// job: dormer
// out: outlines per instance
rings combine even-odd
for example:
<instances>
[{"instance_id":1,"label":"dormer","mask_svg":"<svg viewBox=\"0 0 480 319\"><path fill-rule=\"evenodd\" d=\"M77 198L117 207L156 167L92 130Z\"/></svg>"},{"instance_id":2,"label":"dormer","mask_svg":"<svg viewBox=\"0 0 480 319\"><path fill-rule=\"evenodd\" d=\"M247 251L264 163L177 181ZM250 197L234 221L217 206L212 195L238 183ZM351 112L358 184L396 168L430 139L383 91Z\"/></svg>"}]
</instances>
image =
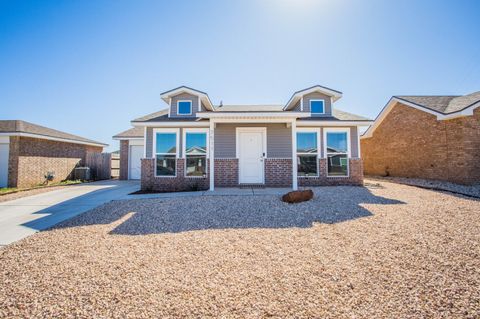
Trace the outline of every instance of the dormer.
<instances>
[{"instance_id":1,"label":"dormer","mask_svg":"<svg viewBox=\"0 0 480 319\"><path fill-rule=\"evenodd\" d=\"M310 113L312 117L327 117L332 116L332 107L333 103L342 97L342 93L338 91L318 85L314 86L294 93L284 108L285 111L305 112Z\"/></svg>"},{"instance_id":2,"label":"dormer","mask_svg":"<svg viewBox=\"0 0 480 319\"><path fill-rule=\"evenodd\" d=\"M174 118L197 117L197 112L213 111L214 107L206 93L201 91L184 86L182 86L171 90L161 93L161 97L169 106L169 117Z\"/></svg>"}]
</instances>

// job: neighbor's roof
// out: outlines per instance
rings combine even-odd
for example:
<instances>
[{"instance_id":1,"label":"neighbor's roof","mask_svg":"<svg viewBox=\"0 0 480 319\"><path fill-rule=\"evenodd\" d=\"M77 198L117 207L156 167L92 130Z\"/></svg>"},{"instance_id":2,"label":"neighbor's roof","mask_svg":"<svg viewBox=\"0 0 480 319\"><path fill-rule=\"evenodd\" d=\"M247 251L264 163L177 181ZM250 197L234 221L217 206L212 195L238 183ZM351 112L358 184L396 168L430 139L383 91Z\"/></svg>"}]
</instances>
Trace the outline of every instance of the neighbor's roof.
<instances>
[{"instance_id":1,"label":"neighbor's roof","mask_svg":"<svg viewBox=\"0 0 480 319\"><path fill-rule=\"evenodd\" d=\"M480 91L466 95L462 96L398 96L394 96L395 98L419 105L434 111L444 114L448 114L458 112L480 101Z\"/></svg>"},{"instance_id":2,"label":"neighbor's roof","mask_svg":"<svg viewBox=\"0 0 480 319\"><path fill-rule=\"evenodd\" d=\"M144 136L144 128L142 127L134 127L132 128L117 134L112 138L116 139L120 139L139 138L143 138Z\"/></svg>"},{"instance_id":3,"label":"neighbor's roof","mask_svg":"<svg viewBox=\"0 0 480 319\"><path fill-rule=\"evenodd\" d=\"M86 144L98 146L108 146L108 144L101 143L93 140L88 139L75 135L63 132L24 121L20 120L0 120L0 133L7 135L20 135L25 134L32 135L32 137L43 138L48 138L60 140L67 142L79 144Z\"/></svg>"}]
</instances>

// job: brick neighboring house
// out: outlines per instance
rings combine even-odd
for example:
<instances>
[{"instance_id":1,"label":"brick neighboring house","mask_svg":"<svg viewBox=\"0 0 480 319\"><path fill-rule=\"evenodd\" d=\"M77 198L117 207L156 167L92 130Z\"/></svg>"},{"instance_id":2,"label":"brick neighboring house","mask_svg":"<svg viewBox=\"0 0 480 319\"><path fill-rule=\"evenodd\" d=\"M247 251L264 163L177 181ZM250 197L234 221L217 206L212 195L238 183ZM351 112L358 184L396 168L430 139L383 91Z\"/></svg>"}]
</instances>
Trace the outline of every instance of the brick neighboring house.
<instances>
[{"instance_id":1,"label":"brick neighboring house","mask_svg":"<svg viewBox=\"0 0 480 319\"><path fill-rule=\"evenodd\" d=\"M166 109L135 119L130 123L135 127L112 137L120 141L121 158L120 163L121 179L140 179L142 190L165 191L176 191L206 189L212 190L216 187L233 187L243 185L257 185L289 187L344 184L363 185L363 172L359 149L359 127L372 125L372 120L339 110L333 105L343 94L338 91L317 85L294 93L286 104L268 105L213 105L207 93L184 86L162 93L160 98L169 105Z\"/></svg>"},{"instance_id":2,"label":"brick neighboring house","mask_svg":"<svg viewBox=\"0 0 480 319\"><path fill-rule=\"evenodd\" d=\"M367 175L374 175L408 177L441 180L464 184L475 184L480 182L480 91L462 96L393 96L372 125L361 138L361 151L364 162L364 170Z\"/></svg>"},{"instance_id":3,"label":"brick neighboring house","mask_svg":"<svg viewBox=\"0 0 480 319\"><path fill-rule=\"evenodd\" d=\"M53 181L58 182L69 178L77 165L82 165L86 159L87 153L101 153L106 144L101 143L81 137L19 120L0 120L0 187L28 187L44 183L47 172L54 172L55 177Z\"/></svg>"}]
</instances>

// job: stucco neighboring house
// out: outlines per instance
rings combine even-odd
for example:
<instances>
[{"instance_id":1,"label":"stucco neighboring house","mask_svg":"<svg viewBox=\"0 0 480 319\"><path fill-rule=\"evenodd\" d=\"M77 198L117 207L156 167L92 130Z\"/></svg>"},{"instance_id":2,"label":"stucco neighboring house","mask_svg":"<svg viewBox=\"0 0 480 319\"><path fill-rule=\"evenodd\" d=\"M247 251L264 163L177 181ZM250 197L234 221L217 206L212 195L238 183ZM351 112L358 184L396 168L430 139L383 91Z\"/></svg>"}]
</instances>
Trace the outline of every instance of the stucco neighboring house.
<instances>
[{"instance_id":1,"label":"stucco neighboring house","mask_svg":"<svg viewBox=\"0 0 480 319\"><path fill-rule=\"evenodd\" d=\"M0 120L0 187L27 187L43 183L48 172L54 172L53 182L61 181L70 177L75 167L82 164L85 160L88 153L101 153L106 144L31 123L19 120Z\"/></svg>"},{"instance_id":2,"label":"stucco neighboring house","mask_svg":"<svg viewBox=\"0 0 480 319\"><path fill-rule=\"evenodd\" d=\"M165 109L136 119L131 122L134 128L113 136L120 141L121 155L121 179L141 179L142 190L171 191L202 189L213 189L217 187L234 187L242 185L258 185L291 187L296 190L299 185L331 185L344 184L359 185L363 183L363 171L360 156L358 127L372 125L372 120L336 109L333 104L343 96L341 92L317 85L294 93L285 105L213 105L207 93L184 86L162 93L161 98L169 106Z\"/></svg>"},{"instance_id":3,"label":"stucco neighboring house","mask_svg":"<svg viewBox=\"0 0 480 319\"><path fill-rule=\"evenodd\" d=\"M390 99L373 124L361 138L361 148L365 173L371 175L383 175L441 180L457 183L468 184L480 183L480 91L462 96L395 96Z\"/></svg>"}]
</instances>

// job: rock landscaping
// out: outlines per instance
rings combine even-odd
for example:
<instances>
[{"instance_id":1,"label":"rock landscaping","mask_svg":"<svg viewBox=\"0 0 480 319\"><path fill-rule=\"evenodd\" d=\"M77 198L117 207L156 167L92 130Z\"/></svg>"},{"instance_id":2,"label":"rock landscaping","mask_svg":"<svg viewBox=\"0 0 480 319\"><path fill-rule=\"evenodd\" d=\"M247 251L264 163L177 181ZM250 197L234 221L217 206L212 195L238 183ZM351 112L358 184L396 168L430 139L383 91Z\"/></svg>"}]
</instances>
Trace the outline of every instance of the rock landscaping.
<instances>
[{"instance_id":1,"label":"rock landscaping","mask_svg":"<svg viewBox=\"0 0 480 319\"><path fill-rule=\"evenodd\" d=\"M326 187L314 189L315 195L312 200L292 205L282 202L279 196L214 196L118 201L108 203L57 226L0 249L0 317L17 318L130 318L189 317L256 318L260 317L297 318L480 318L480 200L458 195L380 181L365 187Z\"/></svg>"}]
</instances>

